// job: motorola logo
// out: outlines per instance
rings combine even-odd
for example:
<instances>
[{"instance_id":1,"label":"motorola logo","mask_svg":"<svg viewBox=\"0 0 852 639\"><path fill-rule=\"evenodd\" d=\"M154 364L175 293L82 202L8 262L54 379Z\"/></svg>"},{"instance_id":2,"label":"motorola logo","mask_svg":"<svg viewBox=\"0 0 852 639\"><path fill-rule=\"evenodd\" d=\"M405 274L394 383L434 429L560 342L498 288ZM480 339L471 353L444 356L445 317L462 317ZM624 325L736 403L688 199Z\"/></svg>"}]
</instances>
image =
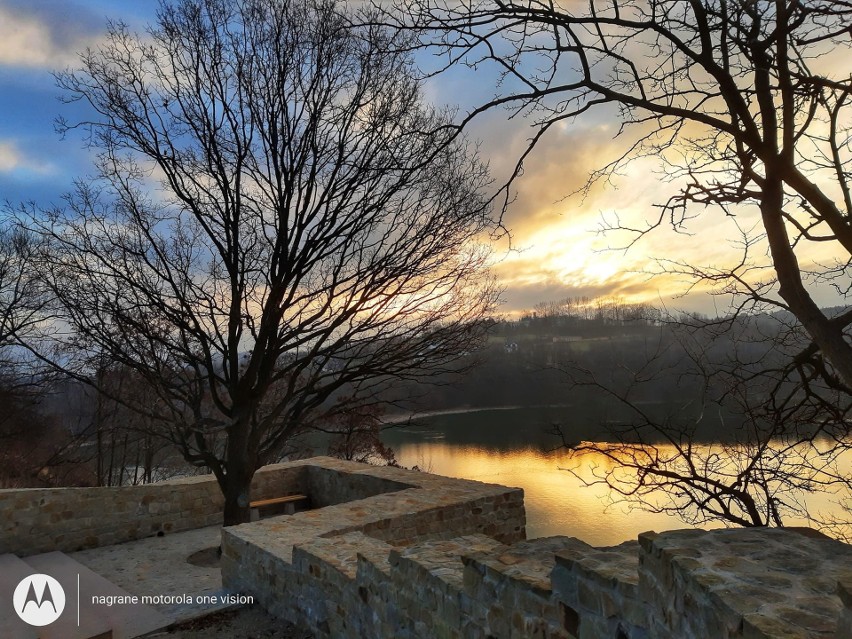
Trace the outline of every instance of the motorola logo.
<instances>
[{"instance_id":1,"label":"motorola logo","mask_svg":"<svg viewBox=\"0 0 852 639\"><path fill-rule=\"evenodd\" d=\"M57 620L63 612L66 601L65 593L59 582L51 576L43 574L33 574L23 579L17 586L13 595L13 602L16 613L26 623L33 626L45 626Z\"/></svg>"}]
</instances>

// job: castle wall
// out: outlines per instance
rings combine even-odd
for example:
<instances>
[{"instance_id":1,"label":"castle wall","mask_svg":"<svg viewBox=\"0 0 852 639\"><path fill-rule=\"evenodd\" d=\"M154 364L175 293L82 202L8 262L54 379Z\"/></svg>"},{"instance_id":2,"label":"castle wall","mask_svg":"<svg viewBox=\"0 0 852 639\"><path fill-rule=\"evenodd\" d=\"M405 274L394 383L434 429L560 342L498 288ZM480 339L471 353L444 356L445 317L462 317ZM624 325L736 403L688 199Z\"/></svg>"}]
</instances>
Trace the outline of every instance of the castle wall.
<instances>
[{"instance_id":1,"label":"castle wall","mask_svg":"<svg viewBox=\"0 0 852 639\"><path fill-rule=\"evenodd\" d=\"M387 481L409 486L397 491L223 530L222 582L230 589L252 594L266 609L309 630L314 636L353 639L367 637L479 639L489 638L631 639L851 639L852 547L809 530L761 529L686 530L642 534L638 540L607 548L595 548L570 537L524 540L522 494L520 490L389 468L373 468L323 460L314 471L356 486L362 473L371 477L368 483Z\"/></svg>"},{"instance_id":2,"label":"castle wall","mask_svg":"<svg viewBox=\"0 0 852 639\"><path fill-rule=\"evenodd\" d=\"M0 554L13 553L23 556L56 550L67 552L119 543L154 535L221 524L224 500L215 478L211 474L169 480L146 485L113 487L26 489L0 489ZM308 486L307 468L303 461L269 466L257 471L252 484L252 499L263 499L294 493L304 493Z\"/></svg>"},{"instance_id":3,"label":"castle wall","mask_svg":"<svg viewBox=\"0 0 852 639\"><path fill-rule=\"evenodd\" d=\"M313 509L222 530L222 578L228 590L252 595L264 608L312 632L316 637L353 638L375 637L475 639L498 638L630 639L852 639L852 547L808 530L766 529L687 530L640 534L639 540L608 548L596 548L569 537L526 540L523 490L387 467L375 467L328 458L316 458L261 468L252 484L254 500L298 492L310 496ZM220 523L223 498L212 476L200 476L136 487L0 490L0 551L24 555L53 550L69 551Z\"/></svg>"},{"instance_id":4,"label":"castle wall","mask_svg":"<svg viewBox=\"0 0 852 639\"><path fill-rule=\"evenodd\" d=\"M428 540L400 548L357 532L315 538L294 544L290 562L281 556L240 584L273 613L296 622L317 637L356 639L368 637L474 639L498 638L515 639L851 639L849 583L852 547L827 538L807 537L793 530L688 530L646 535L614 548L594 548L575 539L558 537L503 544L481 533L444 540Z\"/></svg>"}]
</instances>

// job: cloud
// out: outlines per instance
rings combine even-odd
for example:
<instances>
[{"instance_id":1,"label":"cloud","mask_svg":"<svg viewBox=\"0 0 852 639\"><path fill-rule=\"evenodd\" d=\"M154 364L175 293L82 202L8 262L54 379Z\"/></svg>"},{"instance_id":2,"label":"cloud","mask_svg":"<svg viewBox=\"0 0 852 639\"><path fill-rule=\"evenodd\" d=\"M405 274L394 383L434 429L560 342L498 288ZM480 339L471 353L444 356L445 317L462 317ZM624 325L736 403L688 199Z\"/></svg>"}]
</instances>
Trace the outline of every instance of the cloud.
<instances>
[{"instance_id":1,"label":"cloud","mask_svg":"<svg viewBox=\"0 0 852 639\"><path fill-rule=\"evenodd\" d=\"M762 230L755 207L739 208L735 219L726 216L719 208L693 206L684 233L676 233L666 219L626 252L606 250L627 245L636 237L624 232L597 233L606 222L643 230L658 219L661 205L682 186L678 178L662 175L663 158L650 156L633 161L609 182L598 183L583 197L572 194L583 188L591 173L622 155L653 123L628 127L619 135L619 113L611 106L601 106L577 119L554 125L524 162L524 175L514 182L515 199L503 217L519 253L511 253L493 270L506 289L506 312L532 307L537 302L579 295L619 295L629 299L665 302L690 290L690 300L679 297L673 306L697 306L693 299L704 298L701 304L712 308L714 299L704 294L715 288L709 283L696 284L679 264L688 264L709 271L734 267L743 257L742 231L755 240ZM488 158L498 185L510 175L534 133L533 120L538 114L509 118L510 112L497 107L477 116L466 129L469 135L481 141L482 156ZM497 87L494 73L481 64L475 71L459 67L434 79L428 87L430 98L446 102L462 99L462 115L497 93L506 93L505 87ZM749 252L745 277L754 282L772 277L765 242L759 241ZM820 261L828 263L837 256L825 254L824 245L804 246L798 247L803 264ZM842 75L844 56L826 54L819 65L833 75ZM701 124L689 123L680 133L700 139L707 134ZM649 278L649 273L666 270L675 272Z\"/></svg>"},{"instance_id":2,"label":"cloud","mask_svg":"<svg viewBox=\"0 0 852 639\"><path fill-rule=\"evenodd\" d=\"M13 143L6 142L0 142L0 172L4 173L13 171L22 165L22 159L20 153Z\"/></svg>"},{"instance_id":3,"label":"cloud","mask_svg":"<svg viewBox=\"0 0 852 639\"><path fill-rule=\"evenodd\" d=\"M99 20L90 12L70 2L59 5L54 2L23 3L12 0L0 0L0 65L26 68L61 69L77 62L79 53L96 41L104 26L103 20Z\"/></svg>"},{"instance_id":4,"label":"cloud","mask_svg":"<svg viewBox=\"0 0 852 639\"><path fill-rule=\"evenodd\" d=\"M514 249L493 270L506 289L504 311L511 313L530 308L537 302L576 296L616 295L630 301L665 302L687 291L694 282L682 274L650 275L662 269L657 259L707 266L723 266L739 260L741 253L735 242L740 238L732 220L716 209L703 210L688 226L691 235L676 232L665 222L626 251L614 249L625 246L636 236L622 231L600 232L605 223L643 228L659 214L654 205L663 202L678 188L660 175L658 158L637 159L611 181L597 184L584 196L572 195L584 186L591 172L620 156L631 142L628 134L613 140L615 130L610 113L552 129L525 162L524 175L515 182L515 199L503 218L512 234ZM475 132L498 180L509 175L532 133L526 121L508 121L498 113L485 115L476 125ZM750 215L744 211L736 220L748 228ZM693 293L708 292L709 286L693 288ZM693 305L679 298L675 306ZM704 304L713 304L708 296Z\"/></svg>"},{"instance_id":5,"label":"cloud","mask_svg":"<svg viewBox=\"0 0 852 639\"><path fill-rule=\"evenodd\" d=\"M41 174L46 174L52 172L52 165L29 157L20 151L15 142L6 140L8 141L0 141L0 173L10 173L22 170L29 171Z\"/></svg>"}]
</instances>

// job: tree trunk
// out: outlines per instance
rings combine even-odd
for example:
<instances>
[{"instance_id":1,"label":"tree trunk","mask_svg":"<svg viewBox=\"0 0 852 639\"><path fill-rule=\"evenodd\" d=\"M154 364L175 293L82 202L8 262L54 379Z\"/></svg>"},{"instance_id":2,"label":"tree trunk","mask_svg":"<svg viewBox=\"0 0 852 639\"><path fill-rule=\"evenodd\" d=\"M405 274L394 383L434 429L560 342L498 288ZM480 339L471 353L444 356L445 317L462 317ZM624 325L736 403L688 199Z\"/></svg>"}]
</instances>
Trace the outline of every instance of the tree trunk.
<instances>
[{"instance_id":1,"label":"tree trunk","mask_svg":"<svg viewBox=\"0 0 852 639\"><path fill-rule=\"evenodd\" d=\"M766 231L774 267L779 282L779 294L787 303L790 309L831 364L846 385L852 386L852 347L845 339L841 327L834 326L810 296L801 278L801 271L781 214L784 204L783 183L775 167L767 162L767 173L762 191L761 212L764 227Z\"/></svg>"},{"instance_id":2,"label":"tree trunk","mask_svg":"<svg viewBox=\"0 0 852 639\"><path fill-rule=\"evenodd\" d=\"M251 483L253 472L236 473L229 471L225 479L225 485L223 489L225 500L223 525L227 527L249 522L250 520Z\"/></svg>"},{"instance_id":3,"label":"tree trunk","mask_svg":"<svg viewBox=\"0 0 852 639\"><path fill-rule=\"evenodd\" d=\"M228 434L228 446L226 454L225 473L220 484L225 498L223 526L230 526L250 522L251 483L255 470L253 458L249 453L248 446L250 426L247 419L240 419L232 428Z\"/></svg>"},{"instance_id":4,"label":"tree trunk","mask_svg":"<svg viewBox=\"0 0 852 639\"><path fill-rule=\"evenodd\" d=\"M153 452L153 443L149 434L146 433L144 443L145 448L144 457L144 464L143 483L148 484L152 482Z\"/></svg>"},{"instance_id":5,"label":"tree trunk","mask_svg":"<svg viewBox=\"0 0 852 639\"><path fill-rule=\"evenodd\" d=\"M104 477L103 470L103 438L99 414L99 410L98 410L95 418L96 432L96 464L97 486L99 487L104 486L103 477Z\"/></svg>"}]
</instances>

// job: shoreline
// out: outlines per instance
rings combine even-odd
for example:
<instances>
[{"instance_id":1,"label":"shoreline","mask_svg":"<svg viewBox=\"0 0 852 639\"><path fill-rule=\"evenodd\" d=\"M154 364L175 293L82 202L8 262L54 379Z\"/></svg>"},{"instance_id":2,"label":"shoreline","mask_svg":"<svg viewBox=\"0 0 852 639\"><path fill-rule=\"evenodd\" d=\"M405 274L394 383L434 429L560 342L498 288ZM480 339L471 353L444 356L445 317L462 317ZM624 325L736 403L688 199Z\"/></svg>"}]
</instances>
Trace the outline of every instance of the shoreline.
<instances>
[{"instance_id":1,"label":"shoreline","mask_svg":"<svg viewBox=\"0 0 852 639\"><path fill-rule=\"evenodd\" d=\"M437 410L418 412L405 414L401 413L389 415L382 419L382 425L395 425L424 418L441 416L482 412L545 408L568 408L573 404L538 404L536 405L520 405L498 406L474 407L461 407Z\"/></svg>"}]
</instances>

